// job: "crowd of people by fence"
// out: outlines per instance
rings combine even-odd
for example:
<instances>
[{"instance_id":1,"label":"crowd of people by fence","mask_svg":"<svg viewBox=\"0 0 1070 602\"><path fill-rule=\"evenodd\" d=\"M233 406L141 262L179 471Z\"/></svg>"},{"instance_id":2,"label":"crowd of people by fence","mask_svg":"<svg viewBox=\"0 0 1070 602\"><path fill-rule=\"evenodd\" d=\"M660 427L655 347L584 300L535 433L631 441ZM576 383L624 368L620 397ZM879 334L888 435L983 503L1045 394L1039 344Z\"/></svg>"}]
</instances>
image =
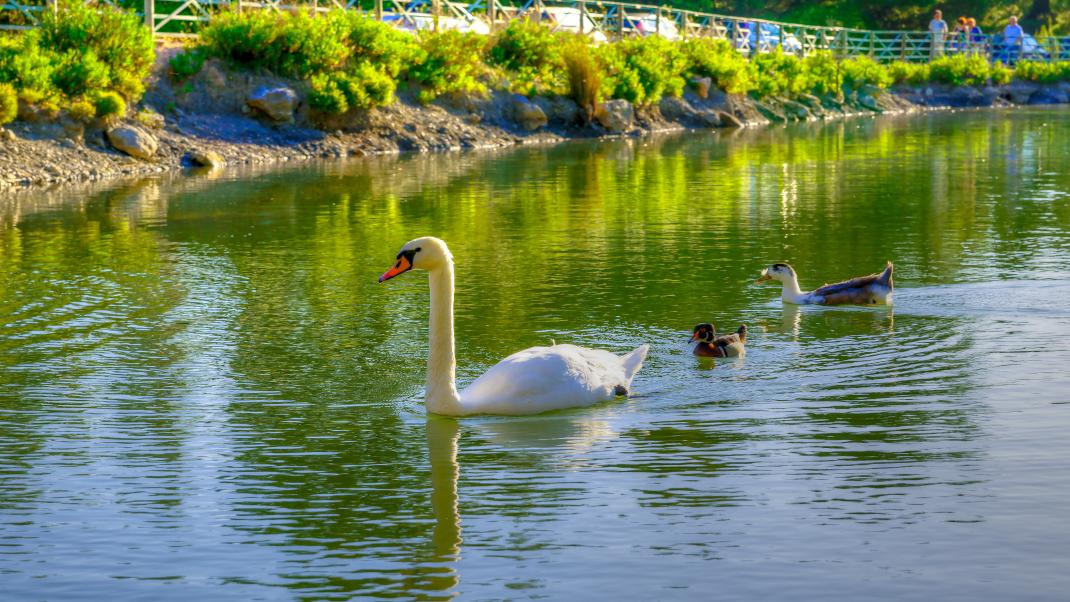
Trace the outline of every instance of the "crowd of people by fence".
<instances>
[{"instance_id":1,"label":"crowd of people by fence","mask_svg":"<svg viewBox=\"0 0 1070 602\"><path fill-rule=\"evenodd\" d=\"M1011 16L1001 34L986 36L974 17L960 16L955 23L954 29L950 29L940 10L935 10L928 29L932 37L932 54L934 58L946 54L984 54L1009 64L1021 58L1023 53L1031 50L1027 42L1034 39L1023 31L1016 16ZM1032 46L1037 46L1034 40Z\"/></svg>"}]
</instances>

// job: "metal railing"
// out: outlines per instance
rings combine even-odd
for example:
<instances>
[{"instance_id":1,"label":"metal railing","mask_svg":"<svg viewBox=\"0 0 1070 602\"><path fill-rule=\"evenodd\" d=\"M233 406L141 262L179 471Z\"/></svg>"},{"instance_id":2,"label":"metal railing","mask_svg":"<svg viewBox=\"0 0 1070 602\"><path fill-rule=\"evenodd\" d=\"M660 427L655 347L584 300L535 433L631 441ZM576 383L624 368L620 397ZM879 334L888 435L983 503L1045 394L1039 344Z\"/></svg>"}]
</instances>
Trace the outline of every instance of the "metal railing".
<instances>
[{"instance_id":1,"label":"metal railing","mask_svg":"<svg viewBox=\"0 0 1070 602\"><path fill-rule=\"evenodd\" d=\"M220 10L264 10L316 14L338 9L358 11L408 31L452 29L488 34L505 27L509 20L524 18L542 22L555 30L585 34L600 42L636 36L659 35L669 39L706 37L725 40L746 56L778 50L801 57L824 50L840 58L867 56L882 62L899 61L926 62L941 55L974 54L1010 65L1020 60L1070 60L1070 36L1035 38L1027 35L1008 42L999 35L935 35L925 31L881 31L796 24L707 13L630 2L574 0L524 0L518 7L499 0L475 0L471 3L442 0L86 0L98 5L120 7L139 13L157 36L192 36ZM0 29L27 29L38 25L42 12L56 9L55 0L0 0Z\"/></svg>"}]
</instances>

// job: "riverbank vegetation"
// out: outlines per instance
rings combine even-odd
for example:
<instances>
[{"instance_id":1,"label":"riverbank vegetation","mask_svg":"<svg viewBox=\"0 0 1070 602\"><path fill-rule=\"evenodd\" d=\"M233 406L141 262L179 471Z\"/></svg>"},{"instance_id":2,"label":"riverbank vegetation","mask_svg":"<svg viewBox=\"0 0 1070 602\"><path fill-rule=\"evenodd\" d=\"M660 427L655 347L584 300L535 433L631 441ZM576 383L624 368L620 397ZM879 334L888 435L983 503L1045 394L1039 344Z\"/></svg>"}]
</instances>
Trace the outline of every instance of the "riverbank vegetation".
<instances>
[{"instance_id":1,"label":"riverbank vegetation","mask_svg":"<svg viewBox=\"0 0 1070 602\"><path fill-rule=\"evenodd\" d=\"M120 10L98 10L76 1L62 2L56 12L42 12L40 28L23 33L0 36L0 85L7 87L0 88L0 117L10 116L11 92L25 104L47 112L56 112L63 108L71 115L85 118L117 116L125 113L128 102L137 102L141 97L155 57L152 35L135 14Z\"/></svg>"},{"instance_id":2,"label":"riverbank vegetation","mask_svg":"<svg viewBox=\"0 0 1070 602\"><path fill-rule=\"evenodd\" d=\"M493 37L454 31L408 33L353 11L338 10L318 16L265 11L221 12L202 31L199 39L169 60L172 78L178 83L197 74L208 59L219 59L233 68L272 74L300 82L310 108L332 115L390 105L402 89L423 104L448 95L483 95L492 90L504 90L527 96L567 96L575 100L589 118L604 100L624 99L639 107L654 106L665 96L680 96L691 84L703 97L710 88L755 98L798 98L809 95L837 97L865 90L867 94L896 85L921 86L931 82L953 86L1006 85L1013 78L1040 83L1070 81L1070 65L1021 62L1015 70L974 55L942 57L928 64L880 63L864 56L839 61L827 52L800 58L777 51L746 58L726 41L706 38L670 41L658 36L628 38L619 42L599 44L577 34L555 33L533 21L513 21ZM53 112L62 110L81 120L120 115L141 98L155 56L151 34L136 15L121 10L89 8L80 2L63 2L56 13L44 12L40 29L0 37L0 119L10 119L15 104Z\"/></svg>"},{"instance_id":3,"label":"riverbank vegetation","mask_svg":"<svg viewBox=\"0 0 1070 602\"><path fill-rule=\"evenodd\" d=\"M748 94L755 98L776 97L796 98L807 94L836 96L868 87L882 89L897 84L920 85L930 81L955 86L977 86L1009 83L1015 71L999 64L991 65L981 56L942 57L929 64L895 63L884 65L864 56L839 61L826 52L800 58L780 52L761 54L749 60L723 40L702 38L673 42L657 36L630 38L616 43L596 44L576 34L556 33L533 21L514 21L494 37L450 31L409 34L359 14L337 11L318 17L253 11L221 14L204 30L200 43L171 60L175 74L186 76L208 57L219 58L238 68L261 69L306 81L310 106L330 114L391 104L399 87L411 87L417 99L425 103L451 93L481 94L494 87L525 95L566 95L585 108L607 99L624 99L638 106L652 106L665 96L679 96L689 83L708 77L712 86L733 94ZM1018 68L1028 81L1070 80L1070 68L1022 63Z\"/></svg>"}]
</instances>

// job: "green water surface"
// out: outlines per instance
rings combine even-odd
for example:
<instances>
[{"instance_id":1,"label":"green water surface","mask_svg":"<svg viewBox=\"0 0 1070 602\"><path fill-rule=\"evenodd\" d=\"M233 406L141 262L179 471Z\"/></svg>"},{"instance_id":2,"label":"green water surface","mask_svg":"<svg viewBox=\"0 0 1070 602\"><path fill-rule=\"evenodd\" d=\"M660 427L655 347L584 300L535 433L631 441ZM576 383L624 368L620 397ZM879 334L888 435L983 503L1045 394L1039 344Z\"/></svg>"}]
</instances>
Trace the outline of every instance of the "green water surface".
<instances>
[{"instance_id":1,"label":"green water surface","mask_svg":"<svg viewBox=\"0 0 1070 602\"><path fill-rule=\"evenodd\" d=\"M379 158L269 172L169 177L107 187L7 193L0 198L0 598L7 600L575 599L922 600L1059 600L1070 586L1070 111L1032 109L918 116L480 153ZM426 275L415 273L376 285L404 241L429 233L449 242L457 263L458 376L462 386L512 351L555 340L624 352L645 341L653 348L628 400L527 418L427 419L422 404L429 302ZM895 308L783 308L776 288L753 283L763 265L792 261L805 287L872 272L896 262ZM686 345L692 326L706 320L727 331L745 322L752 333L744 360L698 361Z\"/></svg>"}]
</instances>

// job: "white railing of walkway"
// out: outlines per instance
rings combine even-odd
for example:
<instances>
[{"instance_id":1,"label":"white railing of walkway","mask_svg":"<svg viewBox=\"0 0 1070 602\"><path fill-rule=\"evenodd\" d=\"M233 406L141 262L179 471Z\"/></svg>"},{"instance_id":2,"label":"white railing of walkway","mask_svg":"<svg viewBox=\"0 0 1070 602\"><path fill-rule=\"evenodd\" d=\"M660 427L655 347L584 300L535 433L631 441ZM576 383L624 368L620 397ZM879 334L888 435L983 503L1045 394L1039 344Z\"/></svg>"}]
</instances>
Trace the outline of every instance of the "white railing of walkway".
<instances>
[{"instance_id":1,"label":"white railing of walkway","mask_svg":"<svg viewBox=\"0 0 1070 602\"><path fill-rule=\"evenodd\" d=\"M990 60L1012 64L1020 60L1070 60L1070 36L1022 37L1008 44L1000 35L936 36L924 31L880 31L805 25L729 16L631 2L571 0L526 0L518 7L496 0L474 0L471 4L447 0L87 0L98 5L125 8L141 15L157 36L195 36L197 29L211 20L213 13L223 10L262 10L319 13L338 9L359 11L406 30L458 29L486 34L502 28L512 19L525 18L541 21L556 30L583 33L599 40L613 40L631 36L658 35L668 38L709 37L728 40L739 52L749 55L779 50L799 56L826 50L841 58L864 55L883 62L895 61L926 62L937 56L956 54L978 54ZM56 0L0 0L0 29L25 29L35 27L44 11L56 9Z\"/></svg>"}]
</instances>

